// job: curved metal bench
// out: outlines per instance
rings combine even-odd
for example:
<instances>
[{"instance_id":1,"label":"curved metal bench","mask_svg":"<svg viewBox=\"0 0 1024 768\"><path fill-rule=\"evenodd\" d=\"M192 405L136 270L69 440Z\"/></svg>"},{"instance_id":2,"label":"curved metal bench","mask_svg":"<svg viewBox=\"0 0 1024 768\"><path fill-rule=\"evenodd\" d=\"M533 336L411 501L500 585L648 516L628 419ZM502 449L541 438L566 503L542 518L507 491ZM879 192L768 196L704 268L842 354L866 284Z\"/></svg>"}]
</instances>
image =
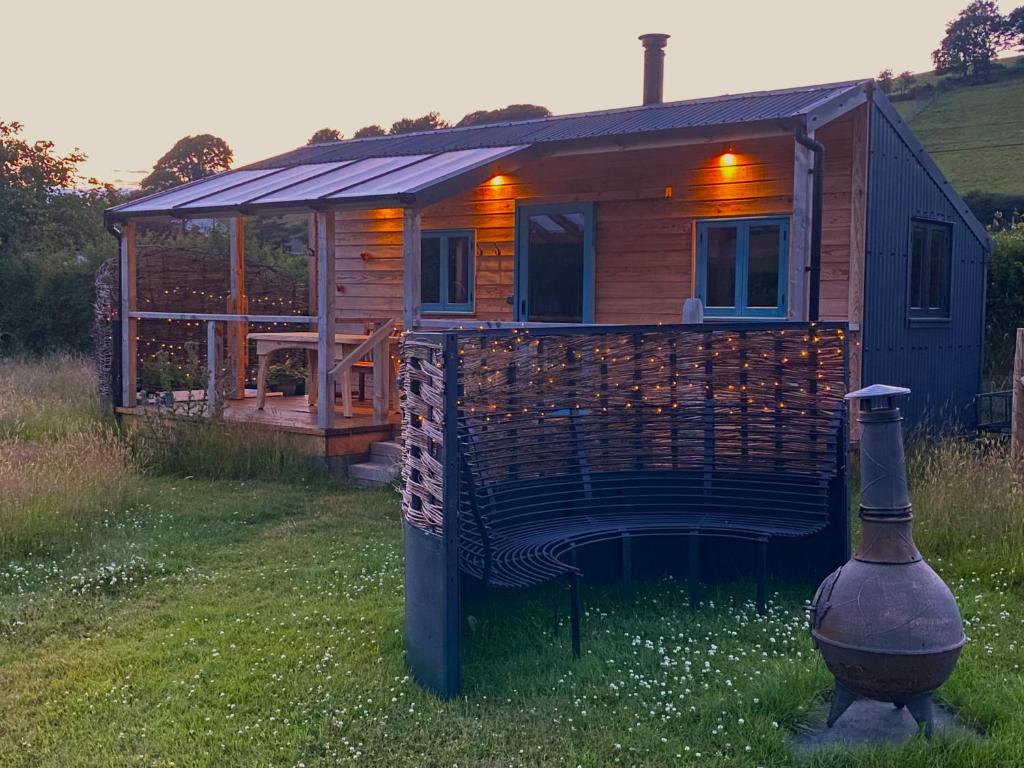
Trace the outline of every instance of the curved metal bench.
<instances>
[{"instance_id":1,"label":"curved metal bench","mask_svg":"<svg viewBox=\"0 0 1024 768\"><path fill-rule=\"evenodd\" d=\"M642 442L656 446L658 454L623 445L623 460L614 460L614 445L624 443L620 422L581 409L569 409L539 417L518 418L494 424L464 418L460 424L463 487L460 517L460 546L462 570L495 587L527 587L565 576L570 583L573 654L580 655L579 548L616 539L622 543L623 583L631 589L631 543L637 537L688 536L690 604L698 602L699 542L700 537L739 539L757 542L757 608L764 612L768 543L772 538L806 536L824 529L830 520L829 489L838 470L843 411L830 413L826 430L816 432L812 443L804 432L752 434L749 420L718 418L712 430L690 430L645 419ZM743 446L732 458L715 455L714 431L732 432L743 433ZM538 460L532 460L527 447L534 439Z\"/></svg>"}]
</instances>

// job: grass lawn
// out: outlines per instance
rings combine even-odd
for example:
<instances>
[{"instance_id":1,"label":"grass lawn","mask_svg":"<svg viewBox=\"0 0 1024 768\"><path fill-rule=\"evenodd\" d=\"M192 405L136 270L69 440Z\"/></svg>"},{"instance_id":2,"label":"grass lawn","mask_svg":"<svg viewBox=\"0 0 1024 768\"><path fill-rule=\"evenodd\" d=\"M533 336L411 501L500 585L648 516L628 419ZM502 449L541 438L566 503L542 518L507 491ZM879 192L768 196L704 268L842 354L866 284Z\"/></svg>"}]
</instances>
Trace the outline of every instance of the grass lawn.
<instances>
[{"instance_id":1,"label":"grass lawn","mask_svg":"<svg viewBox=\"0 0 1024 768\"><path fill-rule=\"evenodd\" d=\"M1024 567L1021 560L1024 500L1007 486L1006 459L957 447L921 452L912 463L921 545L956 591L971 640L941 698L986 734L984 738L916 740L903 747L821 753L808 761L793 754L787 734L807 721L830 688L830 678L808 641L802 607L810 587L789 587L774 596L768 617L756 617L748 584L711 590L703 607L689 611L684 585L668 581L639 586L636 602L628 605L614 588L585 586L584 658L571 661L566 626L555 631L552 606L566 607L560 589L507 593L466 610L465 696L443 704L407 678L402 655L402 565L398 501L394 492L358 490L320 478L283 478L275 483L163 476L126 465L130 478L116 481L126 490L105 506L75 507L75 535L32 544L23 529L0 565L0 766L325 766L350 763L387 766L787 766L1011 766L1024 764ZM45 431L0 442L0 452L67 439ZM0 535L13 525L0 500ZM950 484L953 468L966 479Z\"/></svg>"}]
</instances>

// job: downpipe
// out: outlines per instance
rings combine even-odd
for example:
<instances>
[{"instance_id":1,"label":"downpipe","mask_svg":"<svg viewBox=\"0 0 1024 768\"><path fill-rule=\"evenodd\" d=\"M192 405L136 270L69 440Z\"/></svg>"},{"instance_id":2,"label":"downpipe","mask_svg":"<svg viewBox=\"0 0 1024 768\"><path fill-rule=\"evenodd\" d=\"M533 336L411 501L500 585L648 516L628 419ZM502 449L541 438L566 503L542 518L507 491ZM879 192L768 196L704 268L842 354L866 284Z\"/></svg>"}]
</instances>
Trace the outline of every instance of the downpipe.
<instances>
[{"instance_id":1,"label":"downpipe","mask_svg":"<svg viewBox=\"0 0 1024 768\"><path fill-rule=\"evenodd\" d=\"M819 319L823 204L824 145L809 136L802 130L795 134L796 142L811 150L814 157L812 184L812 201L811 246L809 274L808 320L816 323Z\"/></svg>"}]
</instances>

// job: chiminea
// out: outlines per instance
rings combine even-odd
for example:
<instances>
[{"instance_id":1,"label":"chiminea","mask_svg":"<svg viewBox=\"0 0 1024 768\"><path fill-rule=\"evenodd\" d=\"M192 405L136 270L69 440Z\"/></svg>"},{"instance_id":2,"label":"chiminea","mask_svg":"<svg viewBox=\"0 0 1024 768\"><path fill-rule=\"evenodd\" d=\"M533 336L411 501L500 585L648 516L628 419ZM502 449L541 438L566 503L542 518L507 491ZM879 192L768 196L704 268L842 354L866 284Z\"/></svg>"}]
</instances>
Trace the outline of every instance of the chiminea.
<instances>
[{"instance_id":1,"label":"chiminea","mask_svg":"<svg viewBox=\"0 0 1024 768\"><path fill-rule=\"evenodd\" d=\"M846 399L859 401L861 492L861 538L853 558L823 580L814 597L809 614L812 639L837 682L827 723L830 728L857 697L905 705L929 739L933 733L932 694L950 676L966 640L958 607L949 588L924 560L913 542L911 505L908 493L899 408L894 405L894 397L910 393L908 389L877 384L846 395Z\"/></svg>"}]
</instances>

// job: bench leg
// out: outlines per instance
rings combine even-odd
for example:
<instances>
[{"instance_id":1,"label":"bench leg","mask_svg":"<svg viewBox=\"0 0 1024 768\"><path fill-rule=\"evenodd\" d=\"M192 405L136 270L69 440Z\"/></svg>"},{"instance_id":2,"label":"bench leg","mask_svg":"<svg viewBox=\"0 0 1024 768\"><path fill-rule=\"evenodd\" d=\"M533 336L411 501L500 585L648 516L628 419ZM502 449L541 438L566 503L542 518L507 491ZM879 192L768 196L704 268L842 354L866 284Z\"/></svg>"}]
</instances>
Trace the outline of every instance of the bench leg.
<instances>
[{"instance_id":1,"label":"bench leg","mask_svg":"<svg viewBox=\"0 0 1024 768\"><path fill-rule=\"evenodd\" d=\"M570 581L571 621L571 642L573 658L578 659L581 655L581 631L580 576L577 571L569 575Z\"/></svg>"},{"instance_id":2,"label":"bench leg","mask_svg":"<svg viewBox=\"0 0 1024 768\"><path fill-rule=\"evenodd\" d=\"M689 563L688 586L689 601L691 609L695 609L699 601L699 586L700 564L699 539L697 535L692 534L688 537L689 541Z\"/></svg>"},{"instance_id":3,"label":"bench leg","mask_svg":"<svg viewBox=\"0 0 1024 768\"><path fill-rule=\"evenodd\" d=\"M757 544L758 551L757 595L756 602L758 615L764 615L766 612L766 590L767 568L767 555L768 541L762 541Z\"/></svg>"},{"instance_id":4,"label":"bench leg","mask_svg":"<svg viewBox=\"0 0 1024 768\"><path fill-rule=\"evenodd\" d=\"M624 533L621 539L622 555L622 569L623 591L626 601L632 602L634 596L632 566L632 547L631 538L628 533Z\"/></svg>"}]
</instances>

